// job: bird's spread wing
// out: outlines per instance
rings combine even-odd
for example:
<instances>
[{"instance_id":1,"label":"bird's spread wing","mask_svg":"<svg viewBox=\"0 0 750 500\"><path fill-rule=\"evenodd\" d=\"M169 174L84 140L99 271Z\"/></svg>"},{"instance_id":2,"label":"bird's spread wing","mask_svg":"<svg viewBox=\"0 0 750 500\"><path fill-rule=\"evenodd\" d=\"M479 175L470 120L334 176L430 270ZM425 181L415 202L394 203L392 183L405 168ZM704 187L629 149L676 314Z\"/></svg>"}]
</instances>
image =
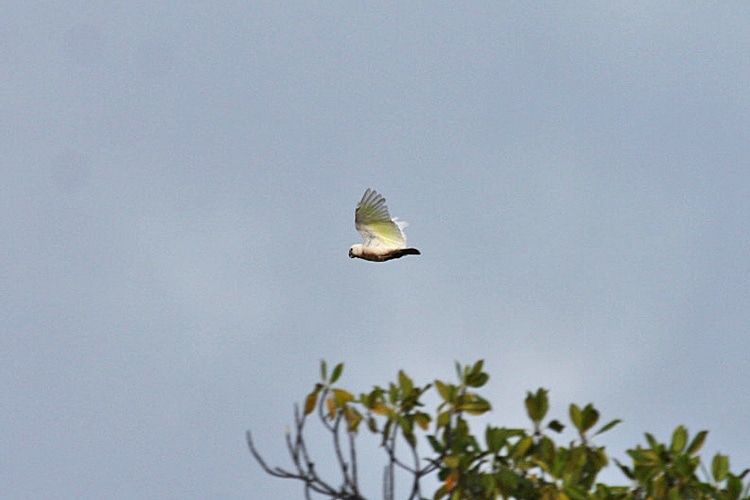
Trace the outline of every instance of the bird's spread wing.
<instances>
[{"instance_id":1,"label":"bird's spread wing","mask_svg":"<svg viewBox=\"0 0 750 500\"><path fill-rule=\"evenodd\" d=\"M407 226L406 222L391 219L384 198L374 190L367 189L357 207L355 213L355 227L363 238L365 247L382 247L406 248L406 238L402 229Z\"/></svg>"}]
</instances>

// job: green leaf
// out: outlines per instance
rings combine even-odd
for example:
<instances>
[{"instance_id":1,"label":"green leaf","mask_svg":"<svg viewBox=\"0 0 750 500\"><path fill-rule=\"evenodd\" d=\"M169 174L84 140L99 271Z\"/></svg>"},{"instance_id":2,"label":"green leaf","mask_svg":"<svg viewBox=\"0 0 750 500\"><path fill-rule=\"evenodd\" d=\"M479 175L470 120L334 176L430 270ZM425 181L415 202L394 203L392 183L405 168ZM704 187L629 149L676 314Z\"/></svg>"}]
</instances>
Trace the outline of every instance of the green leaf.
<instances>
[{"instance_id":1,"label":"green leaf","mask_svg":"<svg viewBox=\"0 0 750 500\"><path fill-rule=\"evenodd\" d=\"M542 421L548 410L548 406L547 389L539 388L535 394L528 392L525 401L528 416L535 424L539 424Z\"/></svg>"},{"instance_id":2,"label":"green leaf","mask_svg":"<svg viewBox=\"0 0 750 500\"><path fill-rule=\"evenodd\" d=\"M680 425L673 431L670 449L673 453L679 453L683 451L686 445L688 437L688 432L684 426Z\"/></svg>"},{"instance_id":3,"label":"green leaf","mask_svg":"<svg viewBox=\"0 0 750 500\"><path fill-rule=\"evenodd\" d=\"M390 403L395 405L398 400L399 393L398 388L395 384L391 383L389 385L388 395L388 399Z\"/></svg>"},{"instance_id":4,"label":"green leaf","mask_svg":"<svg viewBox=\"0 0 750 500\"><path fill-rule=\"evenodd\" d=\"M554 460L556 452L556 447L553 441L548 436L542 436L538 441L535 447L535 458L539 459L539 464L544 470L549 470L549 466Z\"/></svg>"},{"instance_id":5,"label":"green leaf","mask_svg":"<svg viewBox=\"0 0 750 500\"><path fill-rule=\"evenodd\" d=\"M704 430L697 433L688 447L687 452L688 455L693 455L697 453L702 447L704 443L708 433L708 431Z\"/></svg>"},{"instance_id":6,"label":"green leaf","mask_svg":"<svg viewBox=\"0 0 750 500\"><path fill-rule=\"evenodd\" d=\"M583 418L581 410L576 404L572 403L569 408L569 414L571 421L576 429L580 432L582 432L583 422Z\"/></svg>"},{"instance_id":7,"label":"green leaf","mask_svg":"<svg viewBox=\"0 0 750 500\"><path fill-rule=\"evenodd\" d=\"M558 433L561 433L564 429L565 426L562 423L555 419L555 420L550 421L547 426L549 428L554 431Z\"/></svg>"},{"instance_id":8,"label":"green leaf","mask_svg":"<svg viewBox=\"0 0 750 500\"><path fill-rule=\"evenodd\" d=\"M741 478L732 474L729 474L727 480L726 488L729 498L733 498L739 499L743 488ZM746 499L748 497L742 497ZM744 491L747 493L747 490Z\"/></svg>"},{"instance_id":9,"label":"green leaf","mask_svg":"<svg viewBox=\"0 0 750 500\"><path fill-rule=\"evenodd\" d=\"M534 441L532 436L528 436L521 439L515 444L511 453L514 458L518 459L523 458L531 447L533 445Z\"/></svg>"},{"instance_id":10,"label":"green leaf","mask_svg":"<svg viewBox=\"0 0 750 500\"><path fill-rule=\"evenodd\" d=\"M633 480L634 478L633 472L632 472L630 468L626 466L621 463L616 459L615 458L615 463L617 466L623 473L628 479Z\"/></svg>"},{"instance_id":11,"label":"green leaf","mask_svg":"<svg viewBox=\"0 0 750 500\"><path fill-rule=\"evenodd\" d=\"M441 454L444 450L444 446L438 441L436 437L432 435L428 435L427 437L428 441L435 452L436 453Z\"/></svg>"},{"instance_id":12,"label":"green leaf","mask_svg":"<svg viewBox=\"0 0 750 500\"><path fill-rule=\"evenodd\" d=\"M497 475L497 480L500 487L508 493L504 496L510 496L510 492L516 489L522 480L517 474L508 468L502 468Z\"/></svg>"},{"instance_id":13,"label":"green leaf","mask_svg":"<svg viewBox=\"0 0 750 500\"><path fill-rule=\"evenodd\" d=\"M651 466L656 465L661 463L661 459L659 453L653 450L641 450L641 459L639 465L646 465Z\"/></svg>"},{"instance_id":14,"label":"green leaf","mask_svg":"<svg viewBox=\"0 0 750 500\"><path fill-rule=\"evenodd\" d=\"M654 437L653 435L647 432L645 435L647 441L653 450L657 450L661 448L661 446L658 442Z\"/></svg>"},{"instance_id":15,"label":"green leaf","mask_svg":"<svg viewBox=\"0 0 750 500\"><path fill-rule=\"evenodd\" d=\"M333 384L338 380L342 373L344 367L343 363L338 363L335 367L332 373L331 378L329 382L331 384Z\"/></svg>"},{"instance_id":16,"label":"green leaf","mask_svg":"<svg viewBox=\"0 0 750 500\"><path fill-rule=\"evenodd\" d=\"M400 370L398 373L399 384L402 392L405 396L411 393L413 389L413 381L407 376L403 370Z\"/></svg>"},{"instance_id":17,"label":"green leaf","mask_svg":"<svg viewBox=\"0 0 750 500\"><path fill-rule=\"evenodd\" d=\"M729 472L729 456L723 455L717 453L714 457L712 463L712 471L713 479L717 482L723 482Z\"/></svg>"},{"instance_id":18,"label":"green leaf","mask_svg":"<svg viewBox=\"0 0 750 500\"><path fill-rule=\"evenodd\" d=\"M382 405L383 395L384 391L380 388L376 386L369 394L362 395L361 399L363 403L368 408L373 408L376 404L381 403Z\"/></svg>"},{"instance_id":19,"label":"green leaf","mask_svg":"<svg viewBox=\"0 0 750 500\"><path fill-rule=\"evenodd\" d=\"M485 439L487 446L488 451L491 453L498 453L502 448L506 442L506 440L501 429L494 427L488 426L485 432Z\"/></svg>"},{"instance_id":20,"label":"green leaf","mask_svg":"<svg viewBox=\"0 0 750 500\"><path fill-rule=\"evenodd\" d=\"M564 487L563 491L558 493L557 499L562 500L580 500L589 499L590 496L586 488L579 485L569 484Z\"/></svg>"},{"instance_id":21,"label":"green leaf","mask_svg":"<svg viewBox=\"0 0 750 500\"><path fill-rule=\"evenodd\" d=\"M678 486L674 486L669 489L669 500L681 500L680 491L679 487Z\"/></svg>"},{"instance_id":22,"label":"green leaf","mask_svg":"<svg viewBox=\"0 0 750 500\"><path fill-rule=\"evenodd\" d=\"M453 469L458 468L460 464L460 459L458 456L452 455L448 455L443 458L443 462L446 467Z\"/></svg>"},{"instance_id":23,"label":"green leaf","mask_svg":"<svg viewBox=\"0 0 750 500\"><path fill-rule=\"evenodd\" d=\"M474 364L470 370L469 374L475 375L481 373L482 371L484 360L479 359L475 364Z\"/></svg>"},{"instance_id":24,"label":"green leaf","mask_svg":"<svg viewBox=\"0 0 750 500\"><path fill-rule=\"evenodd\" d=\"M367 420L367 424L369 429L372 433L376 433L378 432L378 428L377 421L374 417L370 416L369 416Z\"/></svg>"},{"instance_id":25,"label":"green leaf","mask_svg":"<svg viewBox=\"0 0 750 500\"><path fill-rule=\"evenodd\" d=\"M465 403L459 406L457 410L466 412L472 415L479 415L484 413L490 410L491 408L490 404L486 401L482 400L476 400L474 401Z\"/></svg>"},{"instance_id":26,"label":"green leaf","mask_svg":"<svg viewBox=\"0 0 750 500\"><path fill-rule=\"evenodd\" d=\"M435 384L436 389L437 388L438 392L443 400L448 403L453 403L454 396L455 392L455 386L446 384L436 379Z\"/></svg>"},{"instance_id":27,"label":"green leaf","mask_svg":"<svg viewBox=\"0 0 750 500\"><path fill-rule=\"evenodd\" d=\"M594 408L592 404L587 404L584 408L582 412L583 419L582 420L582 432L586 432L592 428L595 425L599 418L599 412Z\"/></svg>"},{"instance_id":28,"label":"green leaf","mask_svg":"<svg viewBox=\"0 0 750 500\"><path fill-rule=\"evenodd\" d=\"M611 421L599 429L595 434L596 435L602 434L603 433L611 429L623 421L620 419L616 419Z\"/></svg>"},{"instance_id":29,"label":"green leaf","mask_svg":"<svg viewBox=\"0 0 750 500\"><path fill-rule=\"evenodd\" d=\"M320 368L321 372L321 380L326 381L327 381L327 365L326 361L322 360Z\"/></svg>"},{"instance_id":30,"label":"green leaf","mask_svg":"<svg viewBox=\"0 0 750 500\"><path fill-rule=\"evenodd\" d=\"M487 374L482 371L484 360L478 360L472 367L468 372L466 376L465 381L466 385L470 387L481 387L488 381L489 377Z\"/></svg>"},{"instance_id":31,"label":"green leaf","mask_svg":"<svg viewBox=\"0 0 750 500\"><path fill-rule=\"evenodd\" d=\"M431 421L431 418L429 414L422 412L417 412L414 416L415 423L423 430L427 430Z\"/></svg>"},{"instance_id":32,"label":"green leaf","mask_svg":"<svg viewBox=\"0 0 750 500\"><path fill-rule=\"evenodd\" d=\"M481 387L489 380L489 376L485 373L481 372L483 373L473 374L473 373L468 375L466 381L467 386L476 388Z\"/></svg>"},{"instance_id":33,"label":"green leaf","mask_svg":"<svg viewBox=\"0 0 750 500\"><path fill-rule=\"evenodd\" d=\"M413 433L413 427L411 419L400 415L397 419L397 423L401 430L402 434L408 434Z\"/></svg>"},{"instance_id":34,"label":"green leaf","mask_svg":"<svg viewBox=\"0 0 750 500\"><path fill-rule=\"evenodd\" d=\"M404 438L410 446L411 448L415 448L417 443L416 438L413 432L412 431L408 431L408 432L404 430L402 433Z\"/></svg>"},{"instance_id":35,"label":"green leaf","mask_svg":"<svg viewBox=\"0 0 750 500\"><path fill-rule=\"evenodd\" d=\"M451 412L449 411L444 411L440 413L439 413L436 421L438 428L441 428L447 426L450 422L451 416Z\"/></svg>"}]
</instances>

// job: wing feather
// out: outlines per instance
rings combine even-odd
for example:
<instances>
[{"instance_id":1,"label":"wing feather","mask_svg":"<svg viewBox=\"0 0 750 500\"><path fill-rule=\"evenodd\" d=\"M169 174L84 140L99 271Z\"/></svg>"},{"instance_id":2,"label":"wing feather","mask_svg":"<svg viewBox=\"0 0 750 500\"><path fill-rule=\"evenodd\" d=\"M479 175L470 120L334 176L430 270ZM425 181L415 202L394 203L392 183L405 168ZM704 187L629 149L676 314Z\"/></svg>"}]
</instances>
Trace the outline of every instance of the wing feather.
<instances>
[{"instance_id":1,"label":"wing feather","mask_svg":"<svg viewBox=\"0 0 750 500\"><path fill-rule=\"evenodd\" d=\"M381 247L406 248L406 237L402 230L408 223L392 219L388 211L385 198L375 191L368 188L365 192L355 211L355 227L363 238L365 247Z\"/></svg>"}]
</instances>

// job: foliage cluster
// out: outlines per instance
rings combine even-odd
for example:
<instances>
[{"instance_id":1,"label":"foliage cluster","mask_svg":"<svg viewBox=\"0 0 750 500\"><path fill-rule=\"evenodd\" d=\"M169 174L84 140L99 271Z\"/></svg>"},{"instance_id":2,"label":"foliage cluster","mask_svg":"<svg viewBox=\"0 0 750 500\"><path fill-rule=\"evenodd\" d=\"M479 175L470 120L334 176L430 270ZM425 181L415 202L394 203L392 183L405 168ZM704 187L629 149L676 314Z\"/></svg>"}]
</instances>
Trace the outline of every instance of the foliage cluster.
<instances>
[{"instance_id":1,"label":"foliage cluster","mask_svg":"<svg viewBox=\"0 0 750 500\"><path fill-rule=\"evenodd\" d=\"M611 462L604 447L595 444L592 438L614 428L621 420L613 420L597 428L600 414L592 405L569 405L568 417L577 437L566 445L554 441L566 426L558 420L547 418L549 407L548 391L542 388L527 394L524 405L532 426L528 429L487 426L482 434L472 432L468 419L491 410L490 402L477 392L489 379L481 360L471 365L456 365L458 383L453 384L438 380L420 387L402 370L387 387L375 386L371 391L358 396L336 385L343 372L343 364L337 364L329 374L326 362L321 362L321 379L305 399L302 412L295 406L295 430L287 434L287 447L294 466L290 470L268 466L256 448L249 431L246 436L250 451L265 471L274 476L298 480L303 483L306 499L316 492L327 498L358 500L365 499L359 487L356 439L363 428L378 437L387 457L383 479L383 498L394 499L396 469L405 471L410 484L406 485L409 499L483 500L488 499L562 500L709 499L726 500L749 499L750 485L743 482L749 471L731 473L727 455L715 454L708 470L699 455L708 431L700 431L691 438L685 426L678 426L667 443L662 443L651 434L645 433L646 444L628 450L629 464L613 461L627 479L628 485L608 485L597 481L598 474ZM335 482L319 476L305 440L304 427L309 417L316 412L322 425L331 434L334 455L342 476ZM433 413L424 410L423 396L434 387L440 402ZM428 496L423 490L424 477L435 474L439 480L438 489ZM396 449L405 445L406 460ZM429 443L429 451L420 452L420 443L424 448Z\"/></svg>"}]
</instances>

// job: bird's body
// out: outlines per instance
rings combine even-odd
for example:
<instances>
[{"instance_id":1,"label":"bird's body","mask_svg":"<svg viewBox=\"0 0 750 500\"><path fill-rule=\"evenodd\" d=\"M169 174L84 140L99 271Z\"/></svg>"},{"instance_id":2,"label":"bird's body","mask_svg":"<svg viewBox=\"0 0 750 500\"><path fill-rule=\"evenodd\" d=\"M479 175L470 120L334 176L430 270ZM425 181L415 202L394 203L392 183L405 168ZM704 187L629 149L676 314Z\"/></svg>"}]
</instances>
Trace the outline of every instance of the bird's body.
<instances>
[{"instance_id":1,"label":"bird's body","mask_svg":"<svg viewBox=\"0 0 750 500\"><path fill-rule=\"evenodd\" d=\"M382 262L393 259L399 258L405 255L421 255L421 252L415 248L392 249L384 248L368 248L361 244L356 244L350 249L349 256L354 259L355 257L375 262Z\"/></svg>"},{"instance_id":2,"label":"bird's body","mask_svg":"<svg viewBox=\"0 0 750 500\"><path fill-rule=\"evenodd\" d=\"M420 251L415 248L407 248L406 237L403 229L409 224L390 217L384 198L373 190L367 188L355 211L355 226L357 230L363 237L364 243L353 245L349 251L350 258L359 258L375 262L382 262L402 257L406 255L421 255Z\"/></svg>"}]
</instances>

